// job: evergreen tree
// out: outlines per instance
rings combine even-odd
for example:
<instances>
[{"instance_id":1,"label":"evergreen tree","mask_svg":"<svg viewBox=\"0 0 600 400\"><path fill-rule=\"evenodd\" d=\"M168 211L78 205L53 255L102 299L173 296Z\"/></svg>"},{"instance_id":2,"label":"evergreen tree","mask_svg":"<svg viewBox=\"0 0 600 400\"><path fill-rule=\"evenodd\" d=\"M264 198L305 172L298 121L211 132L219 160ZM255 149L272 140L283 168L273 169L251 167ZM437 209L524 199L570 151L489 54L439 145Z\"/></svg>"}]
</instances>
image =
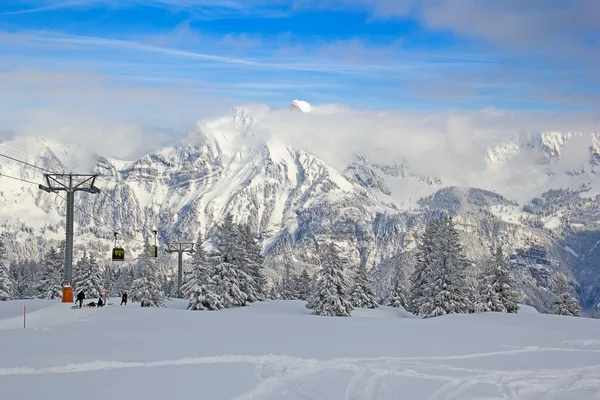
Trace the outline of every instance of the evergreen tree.
<instances>
[{"instance_id":1,"label":"evergreen tree","mask_svg":"<svg viewBox=\"0 0 600 400\"><path fill-rule=\"evenodd\" d=\"M418 310L418 314L426 318L455 313L468 313L471 308L471 302L467 279L467 270L468 264L464 256L457 231L454 226L452 218L445 216L437 228L434 236L429 238L434 243L429 243L431 254L425 254L425 280L420 290L422 294L422 302ZM419 251L426 252L422 247Z\"/></svg>"},{"instance_id":2,"label":"evergreen tree","mask_svg":"<svg viewBox=\"0 0 600 400\"><path fill-rule=\"evenodd\" d=\"M246 297L245 303L257 301L264 297L264 280L260 272L263 261L255 235L253 235L248 225L242 225L234 223L232 214L228 213L225 218L217 234L219 252L221 260L236 266L240 272L245 273L239 275L238 285Z\"/></svg>"},{"instance_id":3,"label":"evergreen tree","mask_svg":"<svg viewBox=\"0 0 600 400\"><path fill-rule=\"evenodd\" d=\"M269 299L274 300L279 300L280 298L280 296L277 289L277 285L274 284L271 288L269 294Z\"/></svg>"},{"instance_id":4,"label":"evergreen tree","mask_svg":"<svg viewBox=\"0 0 600 400\"><path fill-rule=\"evenodd\" d=\"M325 248L323 256L321 257L322 269L320 272L320 277L317 282L316 290L307 304L306 307L313 310L312 314L324 316L351 316L352 306L346 298L348 287L343 274L343 265L336 248L334 244L331 244Z\"/></svg>"},{"instance_id":5,"label":"evergreen tree","mask_svg":"<svg viewBox=\"0 0 600 400\"><path fill-rule=\"evenodd\" d=\"M44 299L53 299L62 298L63 280L63 261L61 255L57 252L55 248L51 248L44 256L42 278L37 287L37 297Z\"/></svg>"},{"instance_id":6,"label":"evergreen tree","mask_svg":"<svg viewBox=\"0 0 600 400\"><path fill-rule=\"evenodd\" d=\"M13 298L13 286L10 278L9 269L9 264L5 257L6 257L6 251L3 240L0 240L0 301L4 301L9 300Z\"/></svg>"},{"instance_id":7,"label":"evergreen tree","mask_svg":"<svg viewBox=\"0 0 600 400\"><path fill-rule=\"evenodd\" d=\"M243 249L243 260L241 265L246 273L252 277L253 283L253 291L255 292L257 300L264 300L266 297L266 290L267 285L266 278L262 272L264 261L259 244L257 235L253 233L248 222L239 228L240 237Z\"/></svg>"},{"instance_id":8,"label":"evergreen tree","mask_svg":"<svg viewBox=\"0 0 600 400\"><path fill-rule=\"evenodd\" d=\"M234 265L227 262L227 257L225 257L224 261L216 265L213 274L213 279L215 286L216 295L220 298L223 308L229 308L245 306L247 305L247 295L242 291L240 281L240 276L246 274Z\"/></svg>"},{"instance_id":9,"label":"evergreen tree","mask_svg":"<svg viewBox=\"0 0 600 400\"><path fill-rule=\"evenodd\" d=\"M408 306L407 297L405 286L402 279L402 274L400 268L396 266L396 272L394 278L394 287L388 299L387 304L392 307L400 308L401 307L406 310Z\"/></svg>"},{"instance_id":10,"label":"evergreen tree","mask_svg":"<svg viewBox=\"0 0 600 400\"><path fill-rule=\"evenodd\" d=\"M350 295L350 302L353 307L358 308L377 308L379 305L376 300L373 286L365 267L359 266L356 270L354 280L354 284L353 289Z\"/></svg>"},{"instance_id":11,"label":"evergreen tree","mask_svg":"<svg viewBox=\"0 0 600 400\"><path fill-rule=\"evenodd\" d=\"M301 273L301 274L297 276L297 281L296 288L297 296L299 300L307 300L310 298L312 291L312 279L310 275L305 268Z\"/></svg>"},{"instance_id":12,"label":"evergreen tree","mask_svg":"<svg viewBox=\"0 0 600 400\"><path fill-rule=\"evenodd\" d=\"M22 299L32 298L37 296L38 283L42 278L42 271L38 263L30 261L26 261L21 263L13 263L10 268L11 280L13 284L13 293L15 298Z\"/></svg>"},{"instance_id":13,"label":"evergreen tree","mask_svg":"<svg viewBox=\"0 0 600 400\"><path fill-rule=\"evenodd\" d=\"M427 225L424 233L421 239L417 244L416 262L414 271L411 277L411 286L410 297L408 305L408 310L414 314L418 315L420 310L423 305L429 298L433 294L429 291L428 281L431 277L434 264L437 260L435 255L437 251L437 247L436 238L440 229L440 221L436 219L432 219Z\"/></svg>"},{"instance_id":14,"label":"evergreen tree","mask_svg":"<svg viewBox=\"0 0 600 400\"><path fill-rule=\"evenodd\" d=\"M551 308L552 313L559 315L572 316L580 316L581 308L572 288L569 282L564 275L560 275L553 284L552 287L554 298Z\"/></svg>"},{"instance_id":15,"label":"evergreen tree","mask_svg":"<svg viewBox=\"0 0 600 400\"><path fill-rule=\"evenodd\" d=\"M234 223L232 214L228 213L225 217L217 233L218 247L220 255L223 260L226 257L229 263L240 266L244 263L244 254L245 252L243 248L239 225Z\"/></svg>"},{"instance_id":16,"label":"evergreen tree","mask_svg":"<svg viewBox=\"0 0 600 400\"><path fill-rule=\"evenodd\" d=\"M496 289L493 282L493 276L488 273L484 273L480 275L480 282L477 299L475 303L474 312L506 312L506 308L502 302L500 295Z\"/></svg>"},{"instance_id":17,"label":"evergreen tree","mask_svg":"<svg viewBox=\"0 0 600 400\"><path fill-rule=\"evenodd\" d=\"M495 250L490 268L484 270L479 279L479 286L477 300L474 311L483 312L489 311L494 312L503 312L516 313L519 309L519 295L514 288L516 285L509 272L507 266L507 261L504 256L501 248L499 245Z\"/></svg>"},{"instance_id":18,"label":"evergreen tree","mask_svg":"<svg viewBox=\"0 0 600 400\"><path fill-rule=\"evenodd\" d=\"M107 292L107 297L114 296L116 292L117 275L115 270L116 269L108 265L104 268L103 279L103 285Z\"/></svg>"},{"instance_id":19,"label":"evergreen tree","mask_svg":"<svg viewBox=\"0 0 600 400\"><path fill-rule=\"evenodd\" d=\"M188 310L219 310L223 308L220 298L216 295L215 283L211 276L213 272L212 266L208 263L206 253L202 247L203 241L201 232L198 237L197 246L192 259L189 280L182 287L182 291L189 300Z\"/></svg>"},{"instance_id":20,"label":"evergreen tree","mask_svg":"<svg viewBox=\"0 0 600 400\"><path fill-rule=\"evenodd\" d=\"M83 261L80 266L78 280L75 290L75 294L83 291L87 299L103 297L104 295L104 291L102 273L93 254L88 257L84 251Z\"/></svg>"},{"instance_id":21,"label":"evergreen tree","mask_svg":"<svg viewBox=\"0 0 600 400\"><path fill-rule=\"evenodd\" d=\"M84 272L88 268L89 260L88 256L86 251L84 251L82 256L72 267L72 285L74 292L75 297L79 292L77 289L81 289L82 287ZM66 280L66 275L67 271L66 270L62 272L64 272L65 276L65 282ZM85 292L86 298L89 298L88 294Z\"/></svg>"},{"instance_id":22,"label":"evergreen tree","mask_svg":"<svg viewBox=\"0 0 600 400\"><path fill-rule=\"evenodd\" d=\"M130 292L130 297L140 302L142 307L164 307L165 296L162 290L155 260L152 258L144 251L138 261L137 268L138 278L133 281ZM146 237L144 248L149 248L149 242Z\"/></svg>"},{"instance_id":23,"label":"evergreen tree","mask_svg":"<svg viewBox=\"0 0 600 400\"><path fill-rule=\"evenodd\" d=\"M120 296L125 292L127 292L132 285L135 278L133 276L133 269L130 267L123 267L116 270L116 277L114 290L114 294Z\"/></svg>"}]
</instances>

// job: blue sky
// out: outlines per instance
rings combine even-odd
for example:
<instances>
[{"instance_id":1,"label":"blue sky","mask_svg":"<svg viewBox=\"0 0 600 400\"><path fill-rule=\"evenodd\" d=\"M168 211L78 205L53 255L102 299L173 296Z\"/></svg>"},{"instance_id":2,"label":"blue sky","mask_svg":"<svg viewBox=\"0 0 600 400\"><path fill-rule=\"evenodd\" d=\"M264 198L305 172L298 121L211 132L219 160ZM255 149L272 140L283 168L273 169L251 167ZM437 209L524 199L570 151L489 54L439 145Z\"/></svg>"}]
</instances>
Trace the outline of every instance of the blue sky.
<instances>
[{"instance_id":1,"label":"blue sky","mask_svg":"<svg viewBox=\"0 0 600 400\"><path fill-rule=\"evenodd\" d=\"M71 1L51 0L8 1L0 5L0 79L11 99L0 100L0 111L10 112L17 104L21 107L66 104L79 92L96 96L95 107L106 107L105 102L129 101L110 110L127 116L137 99L155 98L154 107L160 108L161 98L172 104L181 103L181 117L195 108L254 101L281 108L297 97L313 103L342 103L356 108L437 111L448 109L482 109L488 107L520 111L597 111L600 100L600 74L596 66L600 58L600 3L596 0L572 0L566 3L553 0L506 1L478 0L101 0Z\"/></svg>"}]
</instances>

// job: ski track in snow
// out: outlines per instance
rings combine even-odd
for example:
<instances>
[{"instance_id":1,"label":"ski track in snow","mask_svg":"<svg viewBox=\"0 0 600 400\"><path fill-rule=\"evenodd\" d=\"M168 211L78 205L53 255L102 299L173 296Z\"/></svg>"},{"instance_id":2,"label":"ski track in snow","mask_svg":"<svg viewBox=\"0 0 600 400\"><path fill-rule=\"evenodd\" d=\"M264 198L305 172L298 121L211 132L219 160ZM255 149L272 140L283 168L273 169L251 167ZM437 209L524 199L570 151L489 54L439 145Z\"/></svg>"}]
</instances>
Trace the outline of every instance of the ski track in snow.
<instances>
[{"instance_id":1,"label":"ski track in snow","mask_svg":"<svg viewBox=\"0 0 600 400\"><path fill-rule=\"evenodd\" d=\"M442 364L435 362L505 356L536 352L587 352L600 353L600 340L563 341L569 348L548 348L530 346L503 351L478 353L448 356L347 358L327 360L310 359L281 355L223 355L148 362L97 361L42 368L14 367L0 368L0 376L36 374L60 374L132 368L144 368L193 365L246 363L255 364L255 374L258 384L251 390L236 397L235 400L250 400L277 393L281 389L308 398L305 393L319 394L301 382L325 369L349 372L353 374L345 389L344 400L374 400L379 397L378 392L384 385L390 387L389 378L408 378L435 381L442 383L429 400L481 398L481 394L469 391L474 387L495 387L499 392L495 398L514 399L555 399L558 394L573 396L583 390L595 390L600 396L600 364L572 369L495 371Z\"/></svg>"}]
</instances>

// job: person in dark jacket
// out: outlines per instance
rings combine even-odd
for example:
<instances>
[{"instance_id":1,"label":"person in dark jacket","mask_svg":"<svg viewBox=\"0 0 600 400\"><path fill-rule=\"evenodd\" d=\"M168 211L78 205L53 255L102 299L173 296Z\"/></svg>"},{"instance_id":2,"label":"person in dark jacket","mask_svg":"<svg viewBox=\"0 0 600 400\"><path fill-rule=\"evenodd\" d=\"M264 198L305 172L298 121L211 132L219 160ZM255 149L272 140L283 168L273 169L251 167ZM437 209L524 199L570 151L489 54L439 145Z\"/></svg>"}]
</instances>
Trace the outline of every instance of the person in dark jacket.
<instances>
[{"instance_id":1,"label":"person in dark jacket","mask_svg":"<svg viewBox=\"0 0 600 400\"><path fill-rule=\"evenodd\" d=\"M101 297L99 297L99 299L97 303L97 307L101 308L102 306L103 308L104 303Z\"/></svg>"},{"instance_id":2,"label":"person in dark jacket","mask_svg":"<svg viewBox=\"0 0 600 400\"><path fill-rule=\"evenodd\" d=\"M125 305L127 304L127 300L128 296L126 292L125 291L122 295L122 298L121 305Z\"/></svg>"},{"instance_id":3,"label":"person in dark jacket","mask_svg":"<svg viewBox=\"0 0 600 400\"><path fill-rule=\"evenodd\" d=\"M77 294L77 302L79 302L79 308L82 308L82 304L85 297L83 290Z\"/></svg>"}]
</instances>

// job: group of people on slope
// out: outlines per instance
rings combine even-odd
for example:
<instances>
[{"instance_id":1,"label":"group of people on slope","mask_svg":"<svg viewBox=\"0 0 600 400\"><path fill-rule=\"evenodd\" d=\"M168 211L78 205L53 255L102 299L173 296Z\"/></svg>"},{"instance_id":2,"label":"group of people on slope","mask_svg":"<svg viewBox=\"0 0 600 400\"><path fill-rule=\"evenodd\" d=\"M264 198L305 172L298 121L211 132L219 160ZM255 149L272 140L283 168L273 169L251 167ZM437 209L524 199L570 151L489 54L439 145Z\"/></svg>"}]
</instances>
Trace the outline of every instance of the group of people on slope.
<instances>
[{"instance_id":1,"label":"group of people on slope","mask_svg":"<svg viewBox=\"0 0 600 400\"><path fill-rule=\"evenodd\" d=\"M85 295L83 290L81 290L77 295L76 302L80 303L79 304L79 308L82 308L83 304L83 302L85 299ZM101 296L98 298L98 302L95 303L93 302L90 303L89 306L96 307L102 307L104 306L104 302ZM122 295L121 300L121 305L126 305L127 303L128 295L125 291Z\"/></svg>"}]
</instances>

